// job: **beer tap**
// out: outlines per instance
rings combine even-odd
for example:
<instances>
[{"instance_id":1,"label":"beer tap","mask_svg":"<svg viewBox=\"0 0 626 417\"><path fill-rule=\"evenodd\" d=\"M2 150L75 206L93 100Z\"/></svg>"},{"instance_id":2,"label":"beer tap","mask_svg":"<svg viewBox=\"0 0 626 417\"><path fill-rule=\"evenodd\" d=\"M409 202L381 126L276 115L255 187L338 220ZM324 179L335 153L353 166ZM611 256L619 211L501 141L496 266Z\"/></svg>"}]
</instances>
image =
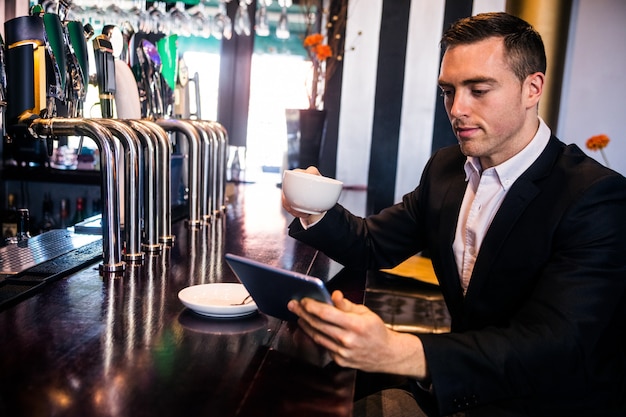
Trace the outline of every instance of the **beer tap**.
<instances>
[{"instance_id":1,"label":"beer tap","mask_svg":"<svg viewBox=\"0 0 626 417\"><path fill-rule=\"evenodd\" d=\"M124 163L124 188L121 190L126 197L123 204L124 210L124 230L125 234L124 245L124 258L127 262L136 263L141 263L144 259L144 255L141 251L141 213L143 206L141 198L135 198L143 188L143 177L140 172L144 165L144 161L140 146L140 141L137 132L121 121L113 119L102 119L97 122L110 131L120 142L124 150L122 159Z\"/></svg>"},{"instance_id":2,"label":"beer tap","mask_svg":"<svg viewBox=\"0 0 626 417\"><path fill-rule=\"evenodd\" d=\"M5 70L4 47L4 42L1 35L0 38L0 140L5 140L6 133L5 128L5 111L7 103L6 92L6 74Z\"/></svg>"},{"instance_id":3,"label":"beer tap","mask_svg":"<svg viewBox=\"0 0 626 417\"><path fill-rule=\"evenodd\" d=\"M217 167L216 159L217 141L215 133L203 121L193 120L187 121L198 130L201 140L201 146L200 150L201 154L200 163L200 180L199 189L200 193L199 200L199 215L206 226L212 221L213 208L216 202L215 187L214 181L216 177L214 171Z\"/></svg>"},{"instance_id":4,"label":"beer tap","mask_svg":"<svg viewBox=\"0 0 626 417\"><path fill-rule=\"evenodd\" d=\"M46 73L48 89L46 93L47 101L45 117L53 117L57 116L57 100L64 103L66 99L67 66L66 43L62 24L58 15L50 13L44 13L42 17L44 26L44 39L46 48L48 52L47 69Z\"/></svg>"},{"instance_id":5,"label":"beer tap","mask_svg":"<svg viewBox=\"0 0 626 417\"><path fill-rule=\"evenodd\" d=\"M229 149L229 140L227 130L220 123L212 121L206 121L216 135L217 139L217 160L215 188L216 188L216 205L214 208L214 215L218 217L226 211L226 198L225 194L227 163L227 157Z\"/></svg>"},{"instance_id":6,"label":"beer tap","mask_svg":"<svg viewBox=\"0 0 626 417\"><path fill-rule=\"evenodd\" d=\"M204 224L204 219L201 218L200 211L200 185L202 181L207 181L209 180L201 177L205 174L209 174L201 172L202 144L202 139L194 126L189 122L177 119L157 119L156 123L167 132L178 132L187 138L189 146L189 170L188 174L189 188L189 218L186 222L187 228L201 228Z\"/></svg>"},{"instance_id":7,"label":"beer tap","mask_svg":"<svg viewBox=\"0 0 626 417\"><path fill-rule=\"evenodd\" d=\"M93 43L97 80L102 116L104 118L113 118L113 109L114 95L116 91L115 72L115 66L112 43L108 35L104 33L94 37Z\"/></svg>"},{"instance_id":8,"label":"beer tap","mask_svg":"<svg viewBox=\"0 0 626 417\"><path fill-rule=\"evenodd\" d=\"M156 146L156 165L157 173L156 178L157 196L156 213L158 229L158 240L165 246L170 246L174 243L175 237L172 233L171 224L171 166L172 144L168 133L155 122L148 120L141 120L139 123L144 127L149 129L153 133Z\"/></svg>"},{"instance_id":9,"label":"beer tap","mask_svg":"<svg viewBox=\"0 0 626 417\"><path fill-rule=\"evenodd\" d=\"M158 235L158 227L157 198L154 197L158 195L158 174L158 160L159 160L157 139L155 133L140 120L127 119L123 121L135 131L140 142L143 158L142 175L143 179L142 194L141 198L143 201L143 240L141 245L143 252L154 254L162 252L162 246L159 242Z\"/></svg>"},{"instance_id":10,"label":"beer tap","mask_svg":"<svg viewBox=\"0 0 626 417\"><path fill-rule=\"evenodd\" d=\"M164 101L162 95L161 76L160 72L162 63L161 58L157 50L156 46L144 38L141 42L141 46L136 49L138 61L141 73L141 81L144 98L144 102L142 108L142 116L150 118L159 118L164 116Z\"/></svg>"},{"instance_id":11,"label":"beer tap","mask_svg":"<svg viewBox=\"0 0 626 417\"><path fill-rule=\"evenodd\" d=\"M103 262L99 267L101 275L118 274L124 271L126 265L122 258L120 226L120 210L116 183L117 171L115 160L114 140L110 131L92 120L86 119L58 118L43 118L24 112L18 120L20 124L26 126L32 136L38 139L61 135L83 135L91 137L96 143L100 151L101 175L102 181L101 190L103 205L102 226Z\"/></svg>"},{"instance_id":12,"label":"beer tap","mask_svg":"<svg viewBox=\"0 0 626 417\"><path fill-rule=\"evenodd\" d=\"M40 142L34 139L27 129L18 121L26 118L50 117L54 110L54 102L46 97L56 89L48 88L49 80L57 81L61 74L49 76L49 72L53 71L55 63L49 53L48 40L41 7L32 7L32 15L13 18L5 22L6 48L6 78L7 82L6 91L8 104L6 108L7 154L17 162L30 162L39 160Z\"/></svg>"},{"instance_id":13,"label":"beer tap","mask_svg":"<svg viewBox=\"0 0 626 417\"><path fill-rule=\"evenodd\" d=\"M86 97L86 91L89 80L89 65L87 53L87 46L85 38L85 32L81 23L77 21L66 21L64 27L64 34L66 38L69 75L69 80L67 92L69 110L68 112L70 117L83 117L83 104Z\"/></svg>"}]
</instances>

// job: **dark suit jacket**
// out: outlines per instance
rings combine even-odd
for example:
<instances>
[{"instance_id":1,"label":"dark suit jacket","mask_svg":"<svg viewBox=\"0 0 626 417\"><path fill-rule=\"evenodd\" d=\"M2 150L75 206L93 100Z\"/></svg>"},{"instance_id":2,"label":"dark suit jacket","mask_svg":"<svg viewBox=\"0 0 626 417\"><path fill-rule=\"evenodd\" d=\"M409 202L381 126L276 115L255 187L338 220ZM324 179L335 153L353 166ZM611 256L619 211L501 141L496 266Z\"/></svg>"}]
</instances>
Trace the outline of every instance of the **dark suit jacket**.
<instances>
[{"instance_id":1,"label":"dark suit jacket","mask_svg":"<svg viewBox=\"0 0 626 417\"><path fill-rule=\"evenodd\" d=\"M626 416L626 179L589 158L575 145L566 146L553 136L541 156L512 186L483 241L466 296L462 293L452 248L459 211L466 185L463 167L465 159L456 145L436 152L427 165L419 186L399 203L367 219L357 218L338 205L329 211L319 224L304 232L297 219L289 228L292 236L319 249L347 267L375 269L393 266L415 253L426 249L430 255L452 319L452 333L441 335L421 335L436 401L443 415L465 409L478 411L488 404L517 415L566 416Z\"/></svg>"}]
</instances>

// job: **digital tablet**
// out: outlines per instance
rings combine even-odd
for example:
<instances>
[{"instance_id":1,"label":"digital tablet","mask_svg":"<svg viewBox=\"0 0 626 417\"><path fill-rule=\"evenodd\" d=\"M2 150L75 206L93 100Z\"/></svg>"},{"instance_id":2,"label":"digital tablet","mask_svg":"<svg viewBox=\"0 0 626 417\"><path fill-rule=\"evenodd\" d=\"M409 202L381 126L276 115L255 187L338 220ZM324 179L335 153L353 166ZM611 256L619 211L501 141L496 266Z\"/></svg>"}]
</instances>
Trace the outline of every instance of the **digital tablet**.
<instances>
[{"instance_id":1,"label":"digital tablet","mask_svg":"<svg viewBox=\"0 0 626 417\"><path fill-rule=\"evenodd\" d=\"M331 296L321 279L271 266L254 260L228 253L225 257L227 262L239 280L249 292L260 311L268 315L289 321L294 320L298 317L287 309L288 302L293 299L299 300L305 297L332 304Z\"/></svg>"}]
</instances>

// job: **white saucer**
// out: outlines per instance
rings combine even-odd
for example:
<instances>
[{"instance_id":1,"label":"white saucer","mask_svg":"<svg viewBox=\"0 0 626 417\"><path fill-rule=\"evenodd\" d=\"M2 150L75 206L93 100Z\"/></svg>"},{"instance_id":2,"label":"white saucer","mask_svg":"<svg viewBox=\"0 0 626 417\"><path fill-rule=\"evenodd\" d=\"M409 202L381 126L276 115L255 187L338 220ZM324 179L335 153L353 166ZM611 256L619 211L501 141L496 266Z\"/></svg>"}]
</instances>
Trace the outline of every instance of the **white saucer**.
<instances>
[{"instance_id":1,"label":"white saucer","mask_svg":"<svg viewBox=\"0 0 626 417\"><path fill-rule=\"evenodd\" d=\"M252 301L242 305L236 305L245 299L249 294L243 285L238 283L214 283L208 284L196 285L184 288L178 293L178 297L184 305L198 314L210 317L227 318L232 318L245 316L253 314L257 311L256 303Z\"/></svg>"}]
</instances>

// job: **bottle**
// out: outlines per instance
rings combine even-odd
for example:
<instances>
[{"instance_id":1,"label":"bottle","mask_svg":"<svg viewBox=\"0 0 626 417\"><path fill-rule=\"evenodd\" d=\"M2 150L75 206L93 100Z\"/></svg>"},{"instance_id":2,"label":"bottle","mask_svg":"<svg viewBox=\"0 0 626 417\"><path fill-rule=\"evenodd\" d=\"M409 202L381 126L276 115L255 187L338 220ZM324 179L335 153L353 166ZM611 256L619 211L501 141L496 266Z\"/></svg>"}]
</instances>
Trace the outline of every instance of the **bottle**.
<instances>
[{"instance_id":1,"label":"bottle","mask_svg":"<svg viewBox=\"0 0 626 417\"><path fill-rule=\"evenodd\" d=\"M54 210L54 206L53 202L49 193L45 193L42 205L42 221L40 225L40 231L45 232L54 229L56 225L53 212Z\"/></svg>"},{"instance_id":2,"label":"bottle","mask_svg":"<svg viewBox=\"0 0 626 417\"><path fill-rule=\"evenodd\" d=\"M84 200L82 197L78 197L76 201L76 207L73 218L71 224L75 225L81 222L85 219Z\"/></svg>"},{"instance_id":3,"label":"bottle","mask_svg":"<svg viewBox=\"0 0 626 417\"><path fill-rule=\"evenodd\" d=\"M29 210L24 208L17 209L17 217L16 232L14 236L9 236L5 237L5 244L23 244L27 245L27 241L30 237L30 233L29 231L30 227Z\"/></svg>"},{"instance_id":4,"label":"bottle","mask_svg":"<svg viewBox=\"0 0 626 417\"><path fill-rule=\"evenodd\" d=\"M68 227L69 207L69 203L68 199L61 199L60 206L60 228L64 229Z\"/></svg>"},{"instance_id":5,"label":"bottle","mask_svg":"<svg viewBox=\"0 0 626 417\"><path fill-rule=\"evenodd\" d=\"M25 208L19 208L18 211L18 218L17 231L16 238L18 243L26 240L30 238L30 223L29 210Z\"/></svg>"},{"instance_id":6,"label":"bottle","mask_svg":"<svg viewBox=\"0 0 626 417\"><path fill-rule=\"evenodd\" d=\"M7 200L7 207L4 211L2 218L2 235L4 239L5 239L17 236L18 218L18 214L17 209L15 203L15 194L9 193Z\"/></svg>"}]
</instances>

